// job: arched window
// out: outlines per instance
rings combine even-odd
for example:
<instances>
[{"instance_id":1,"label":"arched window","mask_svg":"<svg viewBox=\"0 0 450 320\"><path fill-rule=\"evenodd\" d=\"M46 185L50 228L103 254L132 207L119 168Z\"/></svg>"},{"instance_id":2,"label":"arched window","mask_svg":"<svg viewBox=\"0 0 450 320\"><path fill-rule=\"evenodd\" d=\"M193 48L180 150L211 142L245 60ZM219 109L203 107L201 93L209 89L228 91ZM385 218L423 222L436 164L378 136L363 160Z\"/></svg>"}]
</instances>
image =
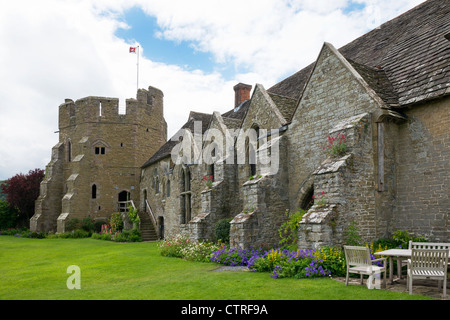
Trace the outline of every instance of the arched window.
<instances>
[{"instance_id":1,"label":"arched window","mask_svg":"<svg viewBox=\"0 0 450 320\"><path fill-rule=\"evenodd\" d=\"M143 211L146 212L147 210L147 189L144 189L143 192Z\"/></svg>"},{"instance_id":2,"label":"arched window","mask_svg":"<svg viewBox=\"0 0 450 320\"><path fill-rule=\"evenodd\" d=\"M254 130L250 135L250 137L246 137L245 144L245 157L246 165L248 169L248 173L251 177L256 175L257 152L258 146L258 142L259 128L257 127L253 127L250 129Z\"/></svg>"},{"instance_id":3,"label":"arched window","mask_svg":"<svg viewBox=\"0 0 450 320\"><path fill-rule=\"evenodd\" d=\"M314 202L313 196L314 194L314 187L315 186L311 185L304 194L301 200L300 205L300 209L307 211L308 210L313 206Z\"/></svg>"},{"instance_id":4,"label":"arched window","mask_svg":"<svg viewBox=\"0 0 450 320\"><path fill-rule=\"evenodd\" d=\"M180 199L181 201L180 205L181 209L180 216L180 220L181 224L187 224L191 219L191 173L189 168L185 168L180 171L180 187L181 195Z\"/></svg>"},{"instance_id":5,"label":"arched window","mask_svg":"<svg viewBox=\"0 0 450 320\"><path fill-rule=\"evenodd\" d=\"M156 194L160 192L160 185L158 169L156 168L155 167L153 175L154 183L154 189Z\"/></svg>"},{"instance_id":6,"label":"arched window","mask_svg":"<svg viewBox=\"0 0 450 320\"><path fill-rule=\"evenodd\" d=\"M91 188L91 197L92 199L96 199L97 197L97 189L96 184L93 184Z\"/></svg>"}]
</instances>

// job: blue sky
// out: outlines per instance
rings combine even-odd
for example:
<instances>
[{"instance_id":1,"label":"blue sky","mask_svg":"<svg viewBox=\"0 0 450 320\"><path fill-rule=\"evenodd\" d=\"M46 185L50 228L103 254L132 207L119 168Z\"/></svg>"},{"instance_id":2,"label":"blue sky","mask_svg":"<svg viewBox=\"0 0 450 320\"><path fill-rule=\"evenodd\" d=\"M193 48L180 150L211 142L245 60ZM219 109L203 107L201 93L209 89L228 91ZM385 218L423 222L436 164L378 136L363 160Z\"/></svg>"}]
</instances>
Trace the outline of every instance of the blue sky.
<instances>
[{"instance_id":1,"label":"blue sky","mask_svg":"<svg viewBox=\"0 0 450 320\"><path fill-rule=\"evenodd\" d=\"M134 7L124 11L122 19L130 28L119 28L115 35L130 43L137 42L144 49L143 56L153 61L176 65L186 68L190 70L196 69L200 69L206 72L212 72L215 67L212 55L208 53L202 52L195 50L189 42L185 41L172 41L164 39L157 34L162 30L157 23L157 18L146 14L140 7Z\"/></svg>"},{"instance_id":2,"label":"blue sky","mask_svg":"<svg viewBox=\"0 0 450 320\"><path fill-rule=\"evenodd\" d=\"M66 98L76 100L89 96L118 97L122 106L126 99L136 97L136 56L129 53L129 47L139 45L141 49L139 75L139 88L154 86L164 91L164 115L168 125L168 137L172 136L186 121L190 111L210 113L214 111L225 112L233 108L234 100L233 86L240 81L251 85L262 84L266 89L313 62L325 41L338 48L376 27L421 3L422 0L228 0L64 0L18 0L4 2L0 11L0 114L1 119L0 134L0 180L37 168L45 168L51 158L51 150L58 140L58 107Z\"/></svg>"}]
</instances>

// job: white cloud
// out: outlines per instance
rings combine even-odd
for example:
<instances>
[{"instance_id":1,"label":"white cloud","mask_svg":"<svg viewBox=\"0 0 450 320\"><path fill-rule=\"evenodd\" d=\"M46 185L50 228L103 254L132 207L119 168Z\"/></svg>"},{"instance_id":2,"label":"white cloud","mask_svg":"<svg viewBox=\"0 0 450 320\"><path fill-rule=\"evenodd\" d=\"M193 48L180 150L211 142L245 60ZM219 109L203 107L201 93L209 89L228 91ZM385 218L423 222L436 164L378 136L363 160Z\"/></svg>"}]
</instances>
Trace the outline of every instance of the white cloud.
<instances>
[{"instance_id":1,"label":"white cloud","mask_svg":"<svg viewBox=\"0 0 450 320\"><path fill-rule=\"evenodd\" d=\"M74 0L17 0L2 3L0 14L0 41L2 45L0 52L0 180L37 167L43 168L50 159L51 147L57 142L58 108L65 98L78 99L89 95L119 97L122 101L136 94L136 59L128 51L129 44L113 35L118 27L126 28L120 17L123 11L137 5L157 19L161 38L174 41L187 41L198 50L212 54L218 64L215 72L209 73L151 61L142 57L140 61L140 87L155 86L164 91L165 116L169 126L169 134L173 133L186 121L189 111L211 112L215 110L225 112L232 108L234 102L233 85L239 82L262 83L266 88L315 60L324 40L339 47L372 28L371 19L381 23L398 15L422 1L418 0L354 0L367 5L363 11L344 14L344 9L351 1L312 0L302 1L288 0L216 1L196 0L192 1L140 0L129 1L89 0L78 1ZM226 80L219 72L223 66L232 66L238 71L233 80Z\"/></svg>"}]
</instances>

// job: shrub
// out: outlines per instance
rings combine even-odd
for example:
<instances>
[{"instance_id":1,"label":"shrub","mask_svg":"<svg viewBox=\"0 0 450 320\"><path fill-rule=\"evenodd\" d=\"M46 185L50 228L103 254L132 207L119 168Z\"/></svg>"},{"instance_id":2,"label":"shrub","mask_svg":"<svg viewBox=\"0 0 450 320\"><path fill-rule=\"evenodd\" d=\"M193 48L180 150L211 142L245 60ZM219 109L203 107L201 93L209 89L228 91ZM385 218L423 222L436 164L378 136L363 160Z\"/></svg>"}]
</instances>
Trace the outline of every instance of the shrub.
<instances>
[{"instance_id":1,"label":"shrub","mask_svg":"<svg viewBox=\"0 0 450 320\"><path fill-rule=\"evenodd\" d=\"M77 229L81 229L82 225L82 223L80 219L76 218L71 218L73 219L68 220L66 224L65 225L65 229L67 232L72 231Z\"/></svg>"},{"instance_id":2,"label":"shrub","mask_svg":"<svg viewBox=\"0 0 450 320\"><path fill-rule=\"evenodd\" d=\"M407 231L403 231L399 230L392 234L392 238L395 242L397 246L402 248L407 249L409 245L409 241L418 242L425 242L427 241L425 237L423 236L419 236L415 237L410 235Z\"/></svg>"},{"instance_id":3,"label":"shrub","mask_svg":"<svg viewBox=\"0 0 450 320\"><path fill-rule=\"evenodd\" d=\"M128 216L130 221L133 225L133 229L138 229L139 227L140 219L139 217L137 208L135 208L131 205L129 205L128 209Z\"/></svg>"},{"instance_id":4,"label":"shrub","mask_svg":"<svg viewBox=\"0 0 450 320\"><path fill-rule=\"evenodd\" d=\"M137 229L119 231L115 231L106 224L102 224L100 233L94 232L91 237L94 239L120 242L138 242L142 241L141 232Z\"/></svg>"},{"instance_id":5,"label":"shrub","mask_svg":"<svg viewBox=\"0 0 450 320\"><path fill-rule=\"evenodd\" d=\"M358 231L357 224L355 221L351 221L346 233L345 234L345 240L347 245L357 246L360 245L361 241L362 241L361 236L360 236Z\"/></svg>"},{"instance_id":6,"label":"shrub","mask_svg":"<svg viewBox=\"0 0 450 320\"><path fill-rule=\"evenodd\" d=\"M51 239L60 238L64 239L77 238L85 238L90 237L90 233L85 231L81 229L78 229L74 230L62 233L48 235L47 237Z\"/></svg>"},{"instance_id":7,"label":"shrub","mask_svg":"<svg viewBox=\"0 0 450 320\"><path fill-rule=\"evenodd\" d=\"M159 244L161 255L169 257L177 257L181 258L183 256L182 251L183 249L188 247L191 243L191 241L187 236L181 235L175 235L177 236L170 237L166 239Z\"/></svg>"},{"instance_id":8,"label":"shrub","mask_svg":"<svg viewBox=\"0 0 450 320\"><path fill-rule=\"evenodd\" d=\"M9 205L8 202L4 201L0 201L0 230L11 228L15 227L17 222L18 216L17 210L16 210Z\"/></svg>"},{"instance_id":9,"label":"shrub","mask_svg":"<svg viewBox=\"0 0 450 320\"><path fill-rule=\"evenodd\" d=\"M112 239L113 241L122 242L141 242L142 240L141 234L139 230L137 229L133 229L129 231L123 230L120 234L119 232L120 236L116 241L116 239Z\"/></svg>"},{"instance_id":10,"label":"shrub","mask_svg":"<svg viewBox=\"0 0 450 320\"><path fill-rule=\"evenodd\" d=\"M32 232L28 229L24 228L14 229L10 228L10 229L0 231L0 235L8 235L12 236L19 237L33 238L42 239L47 237L47 234L43 232Z\"/></svg>"},{"instance_id":11,"label":"shrub","mask_svg":"<svg viewBox=\"0 0 450 320\"><path fill-rule=\"evenodd\" d=\"M329 271L334 276L346 276L346 267L345 254L343 250L339 248L333 247L324 247L319 250L315 250L314 256L318 258L321 262L322 267Z\"/></svg>"},{"instance_id":12,"label":"shrub","mask_svg":"<svg viewBox=\"0 0 450 320\"><path fill-rule=\"evenodd\" d=\"M217 222L215 226L214 233L216 240L225 243L229 243L230 227L230 221L233 219L222 219Z\"/></svg>"},{"instance_id":13,"label":"shrub","mask_svg":"<svg viewBox=\"0 0 450 320\"><path fill-rule=\"evenodd\" d=\"M118 212L111 214L110 222L110 226L113 231L119 231L123 230L123 221L120 213Z\"/></svg>"},{"instance_id":14,"label":"shrub","mask_svg":"<svg viewBox=\"0 0 450 320\"><path fill-rule=\"evenodd\" d=\"M111 234L109 233L96 233L92 234L91 238L99 240L104 240L111 241Z\"/></svg>"},{"instance_id":15,"label":"shrub","mask_svg":"<svg viewBox=\"0 0 450 320\"><path fill-rule=\"evenodd\" d=\"M297 268L302 265L299 261L308 258L314 257L314 250L302 250L292 251L285 249L272 249L268 251L265 251L263 255L259 256L254 262L252 268L253 270L261 272L272 272L276 271L277 275L283 274L286 276L293 276L299 272Z\"/></svg>"},{"instance_id":16,"label":"shrub","mask_svg":"<svg viewBox=\"0 0 450 320\"><path fill-rule=\"evenodd\" d=\"M176 235L167 239L160 243L159 247L160 249L161 255L169 257L176 257L181 258L192 261L203 262L207 262L211 261L212 255L224 244L219 244L207 241L198 241L192 240L185 236L180 235Z\"/></svg>"},{"instance_id":17,"label":"shrub","mask_svg":"<svg viewBox=\"0 0 450 320\"><path fill-rule=\"evenodd\" d=\"M90 233L86 231L81 229L76 229L78 230L75 230L70 233L69 234L69 238L85 238L90 237Z\"/></svg>"},{"instance_id":18,"label":"shrub","mask_svg":"<svg viewBox=\"0 0 450 320\"><path fill-rule=\"evenodd\" d=\"M94 231L94 220L90 217L84 217L81 223L81 229L89 233L95 232Z\"/></svg>"},{"instance_id":19,"label":"shrub","mask_svg":"<svg viewBox=\"0 0 450 320\"><path fill-rule=\"evenodd\" d=\"M101 232L102 225L108 225L108 223L104 221L98 220L97 219L94 223L94 232L99 233Z\"/></svg>"},{"instance_id":20,"label":"shrub","mask_svg":"<svg viewBox=\"0 0 450 320\"><path fill-rule=\"evenodd\" d=\"M210 262L214 252L218 250L221 245L212 242L206 241L193 241L189 245L184 247L181 251L182 258L192 261L203 262Z\"/></svg>"},{"instance_id":21,"label":"shrub","mask_svg":"<svg viewBox=\"0 0 450 320\"><path fill-rule=\"evenodd\" d=\"M282 223L279 229L279 234L281 239L279 243L282 247L291 248L296 247L297 240L298 236L297 233L299 224L302 218L306 211L300 209L294 213L289 213L289 210L286 210L286 215L287 213L288 218L286 222Z\"/></svg>"}]
</instances>

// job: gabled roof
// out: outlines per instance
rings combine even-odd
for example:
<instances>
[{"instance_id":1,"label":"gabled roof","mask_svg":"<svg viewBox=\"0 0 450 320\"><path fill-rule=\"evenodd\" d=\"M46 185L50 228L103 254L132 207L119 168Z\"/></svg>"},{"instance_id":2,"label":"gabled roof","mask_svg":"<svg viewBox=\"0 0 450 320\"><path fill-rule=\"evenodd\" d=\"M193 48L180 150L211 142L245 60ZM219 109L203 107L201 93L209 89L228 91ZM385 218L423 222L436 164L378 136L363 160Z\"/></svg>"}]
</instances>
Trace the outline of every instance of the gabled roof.
<instances>
[{"instance_id":1,"label":"gabled roof","mask_svg":"<svg viewBox=\"0 0 450 320\"><path fill-rule=\"evenodd\" d=\"M240 106L229 111L221 115L224 117L235 119L243 120L247 112L250 105L250 100L245 100Z\"/></svg>"},{"instance_id":2,"label":"gabled roof","mask_svg":"<svg viewBox=\"0 0 450 320\"><path fill-rule=\"evenodd\" d=\"M250 104L250 100L246 100L248 101L243 102L239 108L235 108L221 115L225 124L229 128L236 129L240 127L242 121L246 114ZM143 164L141 168L145 168L158 161L170 156L173 148L178 144L178 140L174 139L169 139L164 145ZM191 111L187 122L179 129L188 129L192 132L194 132L194 121L202 121L202 135L208 129L210 122L212 118L212 114L200 113Z\"/></svg>"},{"instance_id":3,"label":"gabled roof","mask_svg":"<svg viewBox=\"0 0 450 320\"><path fill-rule=\"evenodd\" d=\"M149 167L150 165L171 155L172 149L180 142L176 139L172 139L173 137L167 141L156 153L151 156L149 160L144 163L141 168ZM210 114L195 112L191 111L189 117L188 121L182 126L180 130L185 129L189 129L193 134L194 130L194 125L195 121L201 121L202 125L202 135L206 131L208 127L212 117L212 115ZM176 134L174 137L178 135Z\"/></svg>"},{"instance_id":4,"label":"gabled roof","mask_svg":"<svg viewBox=\"0 0 450 320\"><path fill-rule=\"evenodd\" d=\"M450 42L446 37L450 32L450 1L444 0L429 0L360 37L339 49L340 53L346 58L364 79L388 106L395 107L401 107L450 94ZM270 93L288 97L295 99L300 99L308 78L314 67L313 63L267 90Z\"/></svg>"},{"instance_id":5,"label":"gabled roof","mask_svg":"<svg viewBox=\"0 0 450 320\"><path fill-rule=\"evenodd\" d=\"M288 122L290 121L293 114L296 108L297 102L297 100L272 93L268 92L268 93L272 100L278 108L280 111L284 119Z\"/></svg>"}]
</instances>

